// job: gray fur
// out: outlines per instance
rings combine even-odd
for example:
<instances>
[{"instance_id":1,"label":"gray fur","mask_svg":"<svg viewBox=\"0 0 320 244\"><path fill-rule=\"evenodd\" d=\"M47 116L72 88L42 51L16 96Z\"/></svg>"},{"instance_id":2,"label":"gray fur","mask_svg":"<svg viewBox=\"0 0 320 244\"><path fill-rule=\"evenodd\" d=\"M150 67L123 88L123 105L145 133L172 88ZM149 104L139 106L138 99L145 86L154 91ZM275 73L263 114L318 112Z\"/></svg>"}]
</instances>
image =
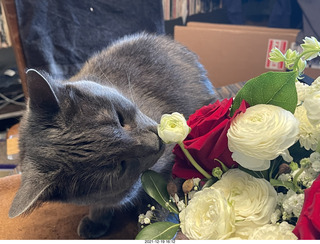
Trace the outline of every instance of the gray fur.
<instances>
[{"instance_id":1,"label":"gray fur","mask_svg":"<svg viewBox=\"0 0 320 244\"><path fill-rule=\"evenodd\" d=\"M92 57L77 75L66 81L55 81L46 74L31 70L27 71L29 96L28 108L21 122L20 133L20 152L22 171L22 182L10 209L9 216L13 217L29 212L42 203L48 201L59 201L91 206L89 215L84 218L78 228L78 234L86 238L93 238L104 234L110 224L113 209L132 203L136 203L136 199L142 198L139 177L142 172L150 168L162 173L169 179L173 159L171 146L164 146L157 135L156 126L160 121L161 115L166 113L179 112L187 117L200 107L214 100L213 89L195 55L182 46L167 37L144 34L130 35L114 43L105 50Z\"/></svg>"}]
</instances>

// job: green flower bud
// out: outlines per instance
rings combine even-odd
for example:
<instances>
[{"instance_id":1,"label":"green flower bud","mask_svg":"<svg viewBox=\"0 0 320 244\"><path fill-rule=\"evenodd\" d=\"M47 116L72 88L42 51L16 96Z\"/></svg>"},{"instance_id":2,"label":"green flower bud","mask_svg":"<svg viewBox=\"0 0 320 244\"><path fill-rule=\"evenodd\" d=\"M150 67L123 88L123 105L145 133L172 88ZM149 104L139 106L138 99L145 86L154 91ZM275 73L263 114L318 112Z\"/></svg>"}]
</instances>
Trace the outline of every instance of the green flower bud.
<instances>
[{"instance_id":1,"label":"green flower bud","mask_svg":"<svg viewBox=\"0 0 320 244\"><path fill-rule=\"evenodd\" d=\"M289 166L290 166L291 170L294 171L298 169L299 169L299 167L298 163L294 162L291 162Z\"/></svg>"},{"instance_id":2,"label":"green flower bud","mask_svg":"<svg viewBox=\"0 0 320 244\"><path fill-rule=\"evenodd\" d=\"M294 63L298 56L298 53L295 49L294 51L290 49L288 49L285 54L285 64L286 68L291 69L294 64Z\"/></svg>"},{"instance_id":3,"label":"green flower bud","mask_svg":"<svg viewBox=\"0 0 320 244\"><path fill-rule=\"evenodd\" d=\"M300 58L298 62L298 71L300 75L304 70L306 66L306 61Z\"/></svg>"},{"instance_id":4,"label":"green flower bud","mask_svg":"<svg viewBox=\"0 0 320 244\"><path fill-rule=\"evenodd\" d=\"M224 172L220 169L222 168L216 167L212 170L212 175L217 178L220 179L223 173Z\"/></svg>"}]
</instances>

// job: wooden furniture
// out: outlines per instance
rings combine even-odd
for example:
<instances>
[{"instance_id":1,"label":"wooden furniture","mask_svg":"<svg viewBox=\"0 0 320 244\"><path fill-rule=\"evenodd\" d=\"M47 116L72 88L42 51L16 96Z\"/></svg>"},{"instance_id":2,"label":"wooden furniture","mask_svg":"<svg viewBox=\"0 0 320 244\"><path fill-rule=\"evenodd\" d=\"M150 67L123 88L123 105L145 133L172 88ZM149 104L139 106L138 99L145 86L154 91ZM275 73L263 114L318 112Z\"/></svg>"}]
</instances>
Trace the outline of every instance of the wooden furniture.
<instances>
[{"instance_id":1,"label":"wooden furniture","mask_svg":"<svg viewBox=\"0 0 320 244\"><path fill-rule=\"evenodd\" d=\"M15 4L14 0L2 0L1 2L5 15L9 30L10 37L14 51L15 55L20 78L21 79L23 91L25 95L25 97L27 97L26 76L25 72L26 66L25 58L24 58L22 46L19 34L18 23L16 11Z\"/></svg>"}]
</instances>

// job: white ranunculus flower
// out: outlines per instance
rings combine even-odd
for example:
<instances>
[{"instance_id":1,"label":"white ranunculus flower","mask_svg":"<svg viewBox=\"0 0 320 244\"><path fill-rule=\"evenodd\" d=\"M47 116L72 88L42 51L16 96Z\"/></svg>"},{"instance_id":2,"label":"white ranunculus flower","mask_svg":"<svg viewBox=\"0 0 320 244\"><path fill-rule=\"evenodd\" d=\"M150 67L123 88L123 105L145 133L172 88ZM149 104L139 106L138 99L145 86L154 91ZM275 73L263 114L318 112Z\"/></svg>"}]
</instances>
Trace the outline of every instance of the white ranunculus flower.
<instances>
[{"instance_id":1,"label":"white ranunculus flower","mask_svg":"<svg viewBox=\"0 0 320 244\"><path fill-rule=\"evenodd\" d=\"M266 224L270 223L272 214L275 210L277 202L276 203L277 194L275 190L267 180L256 178L238 169L230 169L223 175L221 179L210 187L222 191L227 200L234 205L236 233L235 235L245 239L253 229Z\"/></svg>"},{"instance_id":2,"label":"white ranunculus flower","mask_svg":"<svg viewBox=\"0 0 320 244\"><path fill-rule=\"evenodd\" d=\"M299 129L299 121L288 111L280 107L268 104L258 104L247 109L245 113L239 114L232 122L227 134L228 138L228 144L229 150L233 153L232 158L242 166L249 169L258 171L268 169L270 166L270 161L281 155L285 161L291 162L292 158L287 149L296 142Z\"/></svg>"},{"instance_id":3,"label":"white ranunculus flower","mask_svg":"<svg viewBox=\"0 0 320 244\"><path fill-rule=\"evenodd\" d=\"M160 123L158 126L158 134L161 139L166 143L177 143L181 142L186 138L190 131L191 130L189 126L188 126L184 117L182 114L175 112L171 114L172 115L166 114L162 115Z\"/></svg>"},{"instance_id":4,"label":"white ranunculus flower","mask_svg":"<svg viewBox=\"0 0 320 244\"><path fill-rule=\"evenodd\" d=\"M320 91L318 91L311 94L305 98L303 105L306 109L307 113L307 116L311 124L316 125L320 123Z\"/></svg>"},{"instance_id":5,"label":"white ranunculus flower","mask_svg":"<svg viewBox=\"0 0 320 244\"><path fill-rule=\"evenodd\" d=\"M190 201L186 208L180 212L179 216L180 220L180 226L182 233L186 235L189 239L196 240L227 239L235 230L235 222L233 206L228 202L221 192L215 189L209 188L204 188L202 191L196 192L194 196Z\"/></svg>"},{"instance_id":6,"label":"white ranunculus flower","mask_svg":"<svg viewBox=\"0 0 320 244\"><path fill-rule=\"evenodd\" d=\"M294 115L299 121L299 130L298 139L301 146L308 150L313 149L311 150L315 151L320 137L320 125L316 125L316 126L312 125L307 117L307 112L304 106L298 106L295 111Z\"/></svg>"},{"instance_id":7,"label":"white ranunculus flower","mask_svg":"<svg viewBox=\"0 0 320 244\"><path fill-rule=\"evenodd\" d=\"M315 79L309 87L309 91L310 89L309 94L310 94L317 91L320 91L320 76L316 79Z\"/></svg>"},{"instance_id":8,"label":"white ranunculus flower","mask_svg":"<svg viewBox=\"0 0 320 244\"><path fill-rule=\"evenodd\" d=\"M248 239L251 240L297 240L297 237L291 232L294 228L294 226L287 223L287 222L283 222L280 224L268 224L264 226L255 229L249 237Z\"/></svg>"},{"instance_id":9,"label":"white ranunculus flower","mask_svg":"<svg viewBox=\"0 0 320 244\"><path fill-rule=\"evenodd\" d=\"M295 82L295 84L297 92L298 100L298 104L299 104L304 101L307 96L310 92L310 90L311 90L309 85L301 82Z\"/></svg>"}]
</instances>

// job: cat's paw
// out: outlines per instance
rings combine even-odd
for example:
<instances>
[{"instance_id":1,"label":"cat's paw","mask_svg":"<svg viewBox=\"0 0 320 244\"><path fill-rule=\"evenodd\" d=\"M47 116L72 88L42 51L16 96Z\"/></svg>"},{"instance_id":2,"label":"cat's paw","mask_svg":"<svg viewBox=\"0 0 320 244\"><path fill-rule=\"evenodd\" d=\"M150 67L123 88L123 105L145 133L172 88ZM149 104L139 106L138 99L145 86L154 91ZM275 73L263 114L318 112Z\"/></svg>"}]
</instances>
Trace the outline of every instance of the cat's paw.
<instances>
[{"instance_id":1,"label":"cat's paw","mask_svg":"<svg viewBox=\"0 0 320 244\"><path fill-rule=\"evenodd\" d=\"M97 223L92 221L89 217L90 216L85 216L79 223L77 231L79 236L86 239L93 239L98 238L106 234L110 226L111 222L111 218L110 217L110 221L102 223Z\"/></svg>"}]
</instances>

